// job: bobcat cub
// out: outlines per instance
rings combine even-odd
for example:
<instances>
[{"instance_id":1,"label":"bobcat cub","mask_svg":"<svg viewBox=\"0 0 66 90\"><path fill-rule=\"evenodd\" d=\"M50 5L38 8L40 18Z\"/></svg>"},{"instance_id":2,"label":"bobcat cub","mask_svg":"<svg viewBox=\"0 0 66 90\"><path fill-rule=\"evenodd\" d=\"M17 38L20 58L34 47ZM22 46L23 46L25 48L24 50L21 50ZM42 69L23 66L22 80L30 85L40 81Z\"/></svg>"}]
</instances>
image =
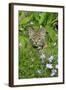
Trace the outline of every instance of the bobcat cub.
<instances>
[{"instance_id":1,"label":"bobcat cub","mask_svg":"<svg viewBox=\"0 0 66 90\"><path fill-rule=\"evenodd\" d=\"M29 38L31 41L33 47L38 49L39 50L43 49L43 48L45 45L45 40L46 30L44 28L40 28L40 30L36 32L37 31L35 31L31 28L29 28Z\"/></svg>"}]
</instances>

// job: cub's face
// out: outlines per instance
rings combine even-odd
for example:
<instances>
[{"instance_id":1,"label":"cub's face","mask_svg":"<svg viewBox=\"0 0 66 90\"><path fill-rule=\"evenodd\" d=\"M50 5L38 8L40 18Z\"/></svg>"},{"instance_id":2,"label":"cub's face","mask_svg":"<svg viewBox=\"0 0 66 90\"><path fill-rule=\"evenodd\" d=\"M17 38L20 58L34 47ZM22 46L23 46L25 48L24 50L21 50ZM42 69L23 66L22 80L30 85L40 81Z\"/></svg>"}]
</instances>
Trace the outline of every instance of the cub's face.
<instances>
[{"instance_id":1,"label":"cub's face","mask_svg":"<svg viewBox=\"0 0 66 90\"><path fill-rule=\"evenodd\" d=\"M37 32L33 31L35 30L29 29L29 37L31 41L33 47L38 49L42 49L44 47L45 41L45 30L43 29L41 29Z\"/></svg>"}]
</instances>

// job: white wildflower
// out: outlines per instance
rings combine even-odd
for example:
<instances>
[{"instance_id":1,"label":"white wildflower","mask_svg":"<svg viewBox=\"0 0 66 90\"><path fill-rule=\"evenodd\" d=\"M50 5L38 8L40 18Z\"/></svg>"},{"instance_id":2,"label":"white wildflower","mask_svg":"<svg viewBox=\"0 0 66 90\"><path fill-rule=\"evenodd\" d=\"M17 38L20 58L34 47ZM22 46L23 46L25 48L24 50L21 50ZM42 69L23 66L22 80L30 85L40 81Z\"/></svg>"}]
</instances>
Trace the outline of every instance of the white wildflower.
<instances>
[{"instance_id":1,"label":"white wildflower","mask_svg":"<svg viewBox=\"0 0 66 90\"><path fill-rule=\"evenodd\" d=\"M52 76L54 76L56 74L57 70L55 69L53 69L51 75Z\"/></svg>"},{"instance_id":2,"label":"white wildflower","mask_svg":"<svg viewBox=\"0 0 66 90\"><path fill-rule=\"evenodd\" d=\"M52 69L53 68L52 64L46 64L46 66L47 68Z\"/></svg>"},{"instance_id":3,"label":"white wildflower","mask_svg":"<svg viewBox=\"0 0 66 90\"><path fill-rule=\"evenodd\" d=\"M54 58L55 57L51 56L48 58L49 62L52 62Z\"/></svg>"},{"instance_id":4,"label":"white wildflower","mask_svg":"<svg viewBox=\"0 0 66 90\"><path fill-rule=\"evenodd\" d=\"M56 65L55 68L58 69L58 65Z\"/></svg>"}]
</instances>

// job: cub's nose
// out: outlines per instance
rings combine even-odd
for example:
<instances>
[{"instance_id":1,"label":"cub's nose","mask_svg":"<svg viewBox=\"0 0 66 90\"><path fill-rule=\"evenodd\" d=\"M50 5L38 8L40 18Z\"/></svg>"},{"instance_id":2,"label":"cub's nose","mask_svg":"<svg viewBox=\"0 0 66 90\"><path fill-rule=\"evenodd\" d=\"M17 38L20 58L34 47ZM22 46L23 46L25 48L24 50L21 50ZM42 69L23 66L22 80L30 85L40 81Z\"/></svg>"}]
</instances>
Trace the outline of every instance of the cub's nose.
<instances>
[{"instance_id":1,"label":"cub's nose","mask_svg":"<svg viewBox=\"0 0 66 90\"><path fill-rule=\"evenodd\" d=\"M37 45L37 42L35 42L35 45Z\"/></svg>"},{"instance_id":2,"label":"cub's nose","mask_svg":"<svg viewBox=\"0 0 66 90\"><path fill-rule=\"evenodd\" d=\"M37 42L32 43L36 46L37 46Z\"/></svg>"},{"instance_id":3,"label":"cub's nose","mask_svg":"<svg viewBox=\"0 0 66 90\"><path fill-rule=\"evenodd\" d=\"M36 41L33 45L34 49L35 48L39 47L37 45L37 43Z\"/></svg>"}]
</instances>

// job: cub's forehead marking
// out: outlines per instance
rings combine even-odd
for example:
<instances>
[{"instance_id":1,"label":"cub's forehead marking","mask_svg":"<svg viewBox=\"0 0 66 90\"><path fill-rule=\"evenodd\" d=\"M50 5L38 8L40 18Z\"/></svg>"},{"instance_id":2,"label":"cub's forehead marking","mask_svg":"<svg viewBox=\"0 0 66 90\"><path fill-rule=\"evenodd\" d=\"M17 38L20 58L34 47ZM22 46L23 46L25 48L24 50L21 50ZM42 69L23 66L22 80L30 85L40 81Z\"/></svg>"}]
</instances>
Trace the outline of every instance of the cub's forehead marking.
<instances>
[{"instance_id":1,"label":"cub's forehead marking","mask_svg":"<svg viewBox=\"0 0 66 90\"><path fill-rule=\"evenodd\" d=\"M31 38L36 39L40 39L41 37L41 35L38 35L36 34Z\"/></svg>"}]
</instances>

